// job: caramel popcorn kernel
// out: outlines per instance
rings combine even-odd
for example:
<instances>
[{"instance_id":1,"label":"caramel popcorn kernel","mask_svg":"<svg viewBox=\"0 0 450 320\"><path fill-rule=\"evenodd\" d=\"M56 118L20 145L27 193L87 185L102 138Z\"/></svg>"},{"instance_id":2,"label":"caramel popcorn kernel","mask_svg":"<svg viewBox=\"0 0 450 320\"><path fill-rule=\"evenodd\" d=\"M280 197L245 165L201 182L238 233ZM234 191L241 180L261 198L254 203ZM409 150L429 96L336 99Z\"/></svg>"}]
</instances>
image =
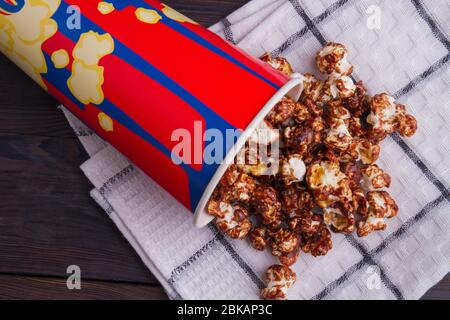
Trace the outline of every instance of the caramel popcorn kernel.
<instances>
[{"instance_id":1,"label":"caramel popcorn kernel","mask_svg":"<svg viewBox=\"0 0 450 320\"><path fill-rule=\"evenodd\" d=\"M295 283L296 279L296 275L289 267L282 265L272 265L267 269L266 274L266 281L267 287L261 290L261 298L268 300L287 300L287 290Z\"/></svg>"},{"instance_id":2,"label":"caramel popcorn kernel","mask_svg":"<svg viewBox=\"0 0 450 320\"><path fill-rule=\"evenodd\" d=\"M332 42L327 44L323 49L318 52L316 59L317 66L320 72L327 75L336 74L344 76L350 75L353 71L353 67L347 60L347 50L344 45Z\"/></svg>"}]
</instances>

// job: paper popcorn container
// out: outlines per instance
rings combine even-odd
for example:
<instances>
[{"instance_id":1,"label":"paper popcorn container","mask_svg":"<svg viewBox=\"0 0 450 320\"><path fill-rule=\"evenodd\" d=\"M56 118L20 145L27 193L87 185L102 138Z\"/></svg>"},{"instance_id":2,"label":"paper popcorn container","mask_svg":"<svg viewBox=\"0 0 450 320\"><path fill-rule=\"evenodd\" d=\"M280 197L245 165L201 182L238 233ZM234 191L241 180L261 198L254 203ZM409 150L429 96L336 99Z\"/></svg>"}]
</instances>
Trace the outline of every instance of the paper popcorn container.
<instances>
[{"instance_id":1,"label":"paper popcorn container","mask_svg":"<svg viewBox=\"0 0 450 320\"><path fill-rule=\"evenodd\" d=\"M0 50L95 132L116 148L193 213L198 226L204 225L212 219L203 210L216 185L225 171L229 162L269 111L285 95L298 97L302 89L301 75L286 76L247 54L166 5L154 0L110 0L106 2L79 0L0 0ZM241 136L229 145L225 142L220 150L228 161L212 163L203 157L211 147L206 132L224 136L235 129L242 129ZM175 152L181 144L185 147L182 152Z\"/></svg>"}]
</instances>

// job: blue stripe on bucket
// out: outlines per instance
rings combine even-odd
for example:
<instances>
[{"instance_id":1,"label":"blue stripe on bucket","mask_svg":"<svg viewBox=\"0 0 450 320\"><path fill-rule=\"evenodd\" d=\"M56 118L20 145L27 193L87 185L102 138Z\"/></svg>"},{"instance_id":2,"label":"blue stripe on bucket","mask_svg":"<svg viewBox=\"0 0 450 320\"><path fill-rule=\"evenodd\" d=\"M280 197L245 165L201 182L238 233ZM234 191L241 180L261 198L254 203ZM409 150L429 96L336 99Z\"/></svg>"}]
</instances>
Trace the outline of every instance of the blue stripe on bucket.
<instances>
[{"instance_id":1,"label":"blue stripe on bucket","mask_svg":"<svg viewBox=\"0 0 450 320\"><path fill-rule=\"evenodd\" d=\"M281 86L268 79L262 75L252 69L229 54L200 36L191 30L187 28L177 21L171 19L165 16L163 12L150 4L142 0L130 0L126 1L122 0L112 0L114 7L119 10L131 5L136 7L140 7L149 9L157 11L162 17L161 22L186 37L207 49L223 58L227 60L265 82L271 86L276 89L280 89Z\"/></svg>"}]
</instances>

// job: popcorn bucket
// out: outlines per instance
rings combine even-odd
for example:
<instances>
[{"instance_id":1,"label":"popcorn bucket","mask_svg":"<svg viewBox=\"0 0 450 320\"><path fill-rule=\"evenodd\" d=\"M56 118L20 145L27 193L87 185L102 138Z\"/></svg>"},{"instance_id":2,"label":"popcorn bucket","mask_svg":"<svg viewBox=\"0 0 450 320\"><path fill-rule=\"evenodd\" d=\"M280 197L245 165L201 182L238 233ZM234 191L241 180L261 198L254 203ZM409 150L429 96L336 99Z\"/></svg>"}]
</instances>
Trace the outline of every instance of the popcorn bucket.
<instances>
[{"instance_id":1,"label":"popcorn bucket","mask_svg":"<svg viewBox=\"0 0 450 320\"><path fill-rule=\"evenodd\" d=\"M196 226L203 226L212 219L203 210L217 183L240 148L269 111L285 94L297 99L302 89L302 76L295 74L289 77L275 70L268 65L252 57L166 5L154 0L111 0L107 2L78 0L0 0L0 50L89 127L126 156L138 167L166 190L195 215ZM216 144L215 153L223 154L222 161L211 161L204 156L211 148L213 137L224 136L240 128L242 133L230 143Z\"/></svg>"}]
</instances>

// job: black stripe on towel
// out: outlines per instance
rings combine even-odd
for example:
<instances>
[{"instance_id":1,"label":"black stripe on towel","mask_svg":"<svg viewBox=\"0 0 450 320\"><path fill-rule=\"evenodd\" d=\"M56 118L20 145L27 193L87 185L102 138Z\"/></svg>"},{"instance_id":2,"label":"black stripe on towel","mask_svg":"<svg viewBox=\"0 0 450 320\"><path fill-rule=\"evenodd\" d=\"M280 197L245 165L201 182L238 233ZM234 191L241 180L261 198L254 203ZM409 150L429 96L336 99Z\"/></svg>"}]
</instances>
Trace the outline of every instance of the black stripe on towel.
<instances>
[{"instance_id":1,"label":"black stripe on towel","mask_svg":"<svg viewBox=\"0 0 450 320\"><path fill-rule=\"evenodd\" d=\"M234 37L234 36L233 32L231 28L231 24L227 18L224 18L222 21L222 22L224 26L224 31L225 39L230 42L234 44L236 44Z\"/></svg>"}]
</instances>

